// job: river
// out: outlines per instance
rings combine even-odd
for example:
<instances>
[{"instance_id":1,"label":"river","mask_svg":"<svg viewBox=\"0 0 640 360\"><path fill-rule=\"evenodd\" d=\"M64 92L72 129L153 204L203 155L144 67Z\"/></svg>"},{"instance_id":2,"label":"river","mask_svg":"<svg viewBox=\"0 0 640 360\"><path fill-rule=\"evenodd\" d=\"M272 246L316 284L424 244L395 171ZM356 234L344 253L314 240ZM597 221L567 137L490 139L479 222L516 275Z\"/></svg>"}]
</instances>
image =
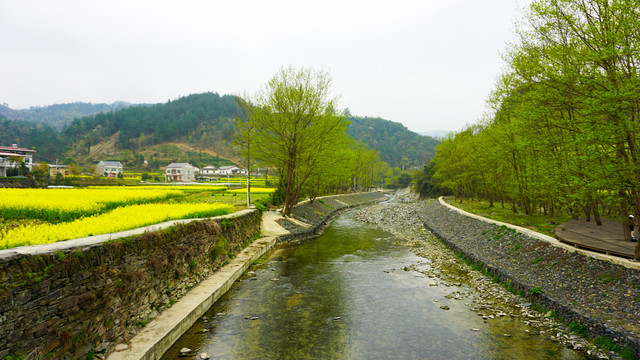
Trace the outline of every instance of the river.
<instances>
[{"instance_id":1,"label":"river","mask_svg":"<svg viewBox=\"0 0 640 360\"><path fill-rule=\"evenodd\" d=\"M458 282L450 283L428 277L420 269L429 269L431 260L418 256L399 239L375 226L358 221L353 217L354 211L349 211L337 217L320 237L293 245L284 245L271 252L262 264L254 266L242 280L238 282L189 330L168 350L162 359L177 359L182 348L193 349L196 355L207 353L211 359L582 359L584 354L570 350L542 335L519 318L510 316L479 316L476 302L477 290L464 281L464 275Z\"/></svg>"}]
</instances>

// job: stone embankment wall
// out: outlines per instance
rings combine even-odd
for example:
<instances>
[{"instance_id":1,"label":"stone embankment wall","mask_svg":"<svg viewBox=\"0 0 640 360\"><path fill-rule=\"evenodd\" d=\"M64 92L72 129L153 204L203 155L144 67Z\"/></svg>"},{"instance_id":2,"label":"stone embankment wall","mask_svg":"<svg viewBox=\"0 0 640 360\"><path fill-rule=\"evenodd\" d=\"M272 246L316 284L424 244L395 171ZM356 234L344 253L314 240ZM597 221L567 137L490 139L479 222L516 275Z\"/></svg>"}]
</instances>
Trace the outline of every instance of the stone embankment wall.
<instances>
[{"instance_id":1,"label":"stone embankment wall","mask_svg":"<svg viewBox=\"0 0 640 360\"><path fill-rule=\"evenodd\" d=\"M508 289L521 293L546 311L555 311L557 316L594 339L608 339L621 349L635 353L635 358L640 358L640 277L640 271L583 255L553 246L548 243L515 231L504 226L499 226L466 216L448 208L434 200L426 204L420 216L425 226L451 248L504 284Z\"/></svg>"},{"instance_id":2,"label":"stone embankment wall","mask_svg":"<svg viewBox=\"0 0 640 360\"><path fill-rule=\"evenodd\" d=\"M294 239L301 239L307 237L318 235L322 228L327 225L327 221L340 211L356 206L383 201L390 197L384 193L379 191L374 192L329 196L315 199L313 202L307 202L301 203L295 206L292 211L292 216L293 220L285 218L279 221L280 225L292 233L291 234L280 237L280 241L284 241Z\"/></svg>"},{"instance_id":3,"label":"stone embankment wall","mask_svg":"<svg viewBox=\"0 0 640 360\"><path fill-rule=\"evenodd\" d=\"M156 232L152 232L86 247L79 247L70 251L30 255L23 255L8 251L0 251L0 359L24 358L82 358L93 352L110 351L109 347L118 342L125 342L149 321L171 305L192 287L215 271L259 235L261 218L259 211L251 211L239 216L230 216L187 223Z\"/></svg>"}]
</instances>

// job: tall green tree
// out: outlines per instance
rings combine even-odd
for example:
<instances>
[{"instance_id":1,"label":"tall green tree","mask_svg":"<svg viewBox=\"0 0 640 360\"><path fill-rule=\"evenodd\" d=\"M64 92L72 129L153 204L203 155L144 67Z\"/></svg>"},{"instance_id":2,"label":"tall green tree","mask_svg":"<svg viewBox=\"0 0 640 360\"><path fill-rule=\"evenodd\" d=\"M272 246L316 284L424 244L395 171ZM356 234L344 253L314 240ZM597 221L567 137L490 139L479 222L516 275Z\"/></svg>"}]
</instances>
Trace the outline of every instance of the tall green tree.
<instances>
[{"instance_id":1,"label":"tall green tree","mask_svg":"<svg viewBox=\"0 0 640 360\"><path fill-rule=\"evenodd\" d=\"M330 96L331 78L329 72L307 68L297 69L289 66L280 70L258 93L254 99L246 102L247 121L256 131L255 149L262 162L278 169L280 180L284 190L283 215L289 215L301 196L306 185L311 178L324 170L321 165L336 145L336 140L341 139L344 135L348 125L345 114L337 110L337 99Z\"/></svg>"},{"instance_id":2,"label":"tall green tree","mask_svg":"<svg viewBox=\"0 0 640 360\"><path fill-rule=\"evenodd\" d=\"M488 180L479 173L483 169L490 172L490 178L501 183L500 187L484 186L484 196L500 196L529 213L560 209L576 217L582 213L599 221L601 213L613 214L620 219L626 240L631 238L626 221L629 212L640 213L640 141L639 137L640 79L637 69L640 62L640 2L633 0L537 0L532 3L523 23L517 30L519 39L509 48L506 56L507 70L501 77L489 101L493 111L492 118L473 132L446 139L436 155L434 179L457 193L479 194L482 190L473 182L479 178L484 184ZM640 244L636 249L636 258L640 258ZM473 159L465 164L462 156ZM613 203L618 210L612 211Z\"/></svg>"}]
</instances>

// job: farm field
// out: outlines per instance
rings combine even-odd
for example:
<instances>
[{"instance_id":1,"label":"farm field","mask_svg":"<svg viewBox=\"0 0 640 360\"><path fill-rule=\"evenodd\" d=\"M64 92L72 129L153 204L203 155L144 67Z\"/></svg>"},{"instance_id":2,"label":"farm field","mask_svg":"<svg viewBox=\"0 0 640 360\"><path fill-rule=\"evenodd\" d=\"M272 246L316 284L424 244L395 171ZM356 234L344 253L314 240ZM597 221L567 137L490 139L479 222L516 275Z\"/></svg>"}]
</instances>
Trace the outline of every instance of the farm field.
<instances>
[{"instance_id":1,"label":"farm field","mask_svg":"<svg viewBox=\"0 0 640 360\"><path fill-rule=\"evenodd\" d=\"M0 188L0 250L19 246L41 244L107 233L117 232L177 219L211 217L230 213L246 208L246 189L229 190L223 186L199 185L159 185L155 186L110 187L104 186L68 189L12 189ZM273 189L256 188L252 193L252 202L267 198Z\"/></svg>"}]
</instances>

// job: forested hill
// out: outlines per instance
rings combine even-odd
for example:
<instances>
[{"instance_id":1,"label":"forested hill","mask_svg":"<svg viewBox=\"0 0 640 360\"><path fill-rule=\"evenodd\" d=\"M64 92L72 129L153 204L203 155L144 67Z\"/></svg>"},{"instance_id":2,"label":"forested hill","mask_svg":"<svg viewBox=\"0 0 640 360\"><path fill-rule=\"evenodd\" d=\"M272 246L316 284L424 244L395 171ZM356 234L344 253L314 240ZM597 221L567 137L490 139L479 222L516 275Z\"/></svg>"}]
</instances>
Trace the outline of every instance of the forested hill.
<instances>
[{"instance_id":1,"label":"forested hill","mask_svg":"<svg viewBox=\"0 0 640 360\"><path fill-rule=\"evenodd\" d=\"M45 124L34 124L30 122L11 120L0 114L0 146L9 146L12 144L17 144L21 147L36 149L41 156L39 160L50 162L55 160L55 156L63 145L58 132ZM55 154L49 158L46 154Z\"/></svg>"},{"instance_id":2,"label":"forested hill","mask_svg":"<svg viewBox=\"0 0 640 360\"><path fill-rule=\"evenodd\" d=\"M135 150L145 146L159 144L164 142L177 141L189 142L203 146L212 146L217 142L225 142L230 141L233 134L233 119L239 111L235 96L228 95L220 96L216 93L204 93L186 96L170 102L157 104L150 106L135 106L109 113L102 113L92 116L75 119L72 123L63 130L63 134L74 143L80 142L84 147L89 147L98 143L103 139L118 133L118 146L124 149Z\"/></svg>"},{"instance_id":3,"label":"forested hill","mask_svg":"<svg viewBox=\"0 0 640 360\"><path fill-rule=\"evenodd\" d=\"M173 159L178 160L185 155L167 148L162 144L184 144L193 151L230 158L236 157L231 145L234 129L233 120L239 111L235 96L210 93L189 95L169 102L152 105L133 105L119 110L75 118L59 132L44 124L10 120L0 115L0 144L4 145L16 143L20 146L37 149L36 160L50 162L59 159L89 165L106 157L125 161L135 155L137 159L128 163L136 167L143 159L158 162ZM380 152L382 160L395 167L421 167L432 158L437 140L419 135L410 131L401 124L377 118L352 117L348 132L353 138Z\"/></svg>"},{"instance_id":4,"label":"forested hill","mask_svg":"<svg viewBox=\"0 0 640 360\"><path fill-rule=\"evenodd\" d=\"M58 130L60 130L75 118L96 114L102 112L108 112L125 108L132 105L126 102L115 102L111 104L97 104L78 102L73 103L57 104L40 107L32 107L28 109L12 109L4 105L0 105L0 115L4 115L7 119L25 121L37 124L45 124Z\"/></svg>"},{"instance_id":5,"label":"forested hill","mask_svg":"<svg viewBox=\"0 0 640 360\"><path fill-rule=\"evenodd\" d=\"M370 147L380 152L381 159L392 166L408 169L408 168L417 167L421 168L429 162L434 156L435 152L435 148L439 141L431 137L420 135L409 130L403 125L399 123L379 118L362 117L351 117L348 132L354 139L362 141Z\"/></svg>"}]
</instances>

